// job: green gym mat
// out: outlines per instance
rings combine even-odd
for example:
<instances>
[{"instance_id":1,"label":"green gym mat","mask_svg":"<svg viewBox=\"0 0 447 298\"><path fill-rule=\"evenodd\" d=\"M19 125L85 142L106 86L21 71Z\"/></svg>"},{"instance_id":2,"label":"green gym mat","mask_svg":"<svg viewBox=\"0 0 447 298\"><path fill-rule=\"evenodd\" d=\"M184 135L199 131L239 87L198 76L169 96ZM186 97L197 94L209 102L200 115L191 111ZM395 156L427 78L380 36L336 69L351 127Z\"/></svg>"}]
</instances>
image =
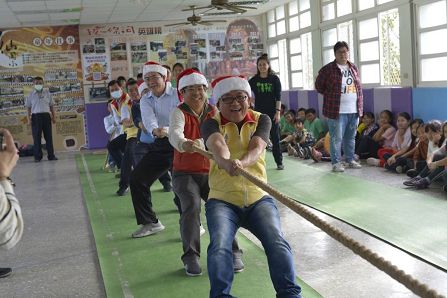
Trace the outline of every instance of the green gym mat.
<instances>
[{"instance_id":1,"label":"green gym mat","mask_svg":"<svg viewBox=\"0 0 447 298\"><path fill-rule=\"evenodd\" d=\"M152 189L154 207L160 219L166 228L162 233L138 239L133 239L129 236L137 227L130 194L120 197L116 196L115 192L118 187L118 181L112 173L106 173L101 169L106 155L92 154L77 155L77 163L80 174L80 179L95 240L99 260L106 291L107 297L155 297L159 298L184 297L209 297L209 282L206 269L206 250L209 243L209 237L207 232L202 238L202 256L200 261L203 271L203 275L198 277L186 277L180 257L182 253L182 246L179 233L179 216L173 201L173 193L164 193L158 181ZM238 297L249 298L275 297L275 293L269 276L267 262L264 251L239 233L238 239L244 251L243 259L246 266L244 272L235 275L232 290L232 294ZM301 280L297 281L303 289L303 298L322 297ZM202 222L206 222L203 215Z\"/></svg>"},{"instance_id":2,"label":"green gym mat","mask_svg":"<svg viewBox=\"0 0 447 298\"><path fill-rule=\"evenodd\" d=\"M272 156L268 152L267 157L268 179L270 184L285 194L318 210L340 219L438 267L443 270L447 270L447 200L433 197L414 190L409 190L385 185L370 181L343 173L334 173L326 169L322 169L296 159L285 157L285 170L277 171Z\"/></svg>"}]
</instances>

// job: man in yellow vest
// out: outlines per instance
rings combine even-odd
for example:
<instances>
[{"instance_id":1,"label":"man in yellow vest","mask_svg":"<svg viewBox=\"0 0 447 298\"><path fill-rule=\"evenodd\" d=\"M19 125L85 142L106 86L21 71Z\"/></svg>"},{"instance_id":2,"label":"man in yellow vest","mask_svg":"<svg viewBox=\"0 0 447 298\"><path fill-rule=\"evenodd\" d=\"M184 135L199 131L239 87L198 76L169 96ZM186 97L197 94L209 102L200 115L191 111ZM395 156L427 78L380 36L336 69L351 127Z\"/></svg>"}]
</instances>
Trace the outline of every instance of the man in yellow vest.
<instances>
[{"instance_id":1,"label":"man in yellow vest","mask_svg":"<svg viewBox=\"0 0 447 298\"><path fill-rule=\"evenodd\" d=\"M268 260L271 278L278 297L301 297L301 288L296 282L293 258L290 246L284 238L280 225L279 213L273 198L261 189L238 174L238 167L243 168L263 181L267 180L265 165L265 149L269 138L271 123L269 116L260 113L249 109L251 89L249 83L245 78L237 76L228 76L216 79L212 84L214 98L218 99L218 104L220 111L214 118L206 120L201 127L201 134L214 158L210 165L209 180L210 191L208 200L205 206L207 222L210 236L210 243L208 249L208 273L211 285L210 297L232 297L230 293L234 275L233 268L232 242L239 227L244 227L253 233L262 243Z\"/></svg>"}]
</instances>

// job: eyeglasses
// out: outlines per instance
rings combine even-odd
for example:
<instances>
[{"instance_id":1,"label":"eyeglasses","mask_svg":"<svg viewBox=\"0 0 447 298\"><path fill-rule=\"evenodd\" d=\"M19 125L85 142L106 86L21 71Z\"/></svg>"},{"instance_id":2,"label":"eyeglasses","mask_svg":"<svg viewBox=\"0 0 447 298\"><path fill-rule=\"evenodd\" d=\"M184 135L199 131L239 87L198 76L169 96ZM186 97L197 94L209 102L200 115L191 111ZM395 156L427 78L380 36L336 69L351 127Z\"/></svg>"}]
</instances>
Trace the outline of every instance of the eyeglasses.
<instances>
[{"instance_id":1,"label":"eyeglasses","mask_svg":"<svg viewBox=\"0 0 447 298\"><path fill-rule=\"evenodd\" d=\"M231 96L221 97L221 101L226 104L231 104L235 100L239 103L241 103L247 100L248 96L244 95L240 95L236 96Z\"/></svg>"},{"instance_id":2,"label":"eyeglasses","mask_svg":"<svg viewBox=\"0 0 447 298\"><path fill-rule=\"evenodd\" d=\"M161 78L161 76L157 75L153 75L151 76L145 77L144 80L147 81L153 80L157 80Z\"/></svg>"},{"instance_id":3,"label":"eyeglasses","mask_svg":"<svg viewBox=\"0 0 447 298\"><path fill-rule=\"evenodd\" d=\"M199 92L203 92L207 90L208 89L204 86L198 86L196 87L186 87L185 90L187 92L194 93L198 91Z\"/></svg>"}]
</instances>

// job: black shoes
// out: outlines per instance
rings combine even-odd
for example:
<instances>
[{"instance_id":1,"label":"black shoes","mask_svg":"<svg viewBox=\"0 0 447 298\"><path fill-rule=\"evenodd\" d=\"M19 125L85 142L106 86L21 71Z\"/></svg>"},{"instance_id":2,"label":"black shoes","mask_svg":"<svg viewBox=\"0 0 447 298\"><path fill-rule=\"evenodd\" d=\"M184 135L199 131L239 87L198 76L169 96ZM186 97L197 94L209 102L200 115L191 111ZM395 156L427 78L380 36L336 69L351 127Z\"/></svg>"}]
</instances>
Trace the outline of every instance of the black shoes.
<instances>
[{"instance_id":1,"label":"black shoes","mask_svg":"<svg viewBox=\"0 0 447 298\"><path fill-rule=\"evenodd\" d=\"M277 170L284 170L284 165L283 164L279 164L278 166L277 164Z\"/></svg>"},{"instance_id":2,"label":"black shoes","mask_svg":"<svg viewBox=\"0 0 447 298\"><path fill-rule=\"evenodd\" d=\"M129 189L129 187L120 187L116 193L118 196L124 196L125 194Z\"/></svg>"},{"instance_id":3,"label":"black shoes","mask_svg":"<svg viewBox=\"0 0 447 298\"><path fill-rule=\"evenodd\" d=\"M55 161L59 159L55 156L51 157L49 157L48 160L51 161Z\"/></svg>"},{"instance_id":4,"label":"black shoes","mask_svg":"<svg viewBox=\"0 0 447 298\"><path fill-rule=\"evenodd\" d=\"M12 269L10 268L0 268L0 278L3 278L11 275L12 273Z\"/></svg>"},{"instance_id":5,"label":"black shoes","mask_svg":"<svg viewBox=\"0 0 447 298\"><path fill-rule=\"evenodd\" d=\"M172 191L172 187L170 183L168 184L164 184L163 187L163 191L166 192L170 192Z\"/></svg>"}]
</instances>

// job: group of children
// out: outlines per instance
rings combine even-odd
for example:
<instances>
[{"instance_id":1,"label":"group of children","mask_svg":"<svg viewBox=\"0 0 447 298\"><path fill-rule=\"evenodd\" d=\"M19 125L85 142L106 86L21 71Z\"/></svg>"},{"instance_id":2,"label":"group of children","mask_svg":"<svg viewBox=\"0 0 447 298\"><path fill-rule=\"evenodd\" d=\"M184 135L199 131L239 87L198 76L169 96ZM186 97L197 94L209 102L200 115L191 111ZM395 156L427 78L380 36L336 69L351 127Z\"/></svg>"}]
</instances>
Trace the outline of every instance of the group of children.
<instances>
[{"instance_id":1,"label":"group of children","mask_svg":"<svg viewBox=\"0 0 447 298\"><path fill-rule=\"evenodd\" d=\"M438 120L434 120L424 123L422 119L412 119L408 113L402 112L397 114L396 125L394 125L393 112L384 109L379 115L379 119L377 123L374 114L370 112L364 113L357 130L355 146L356 158L366 161L368 165L380 167L395 173L406 173L410 179L403 181L404 185L418 189L427 188L434 181L439 180L443 185L443 190L447 192L447 150L446 146L447 134L447 120L443 124ZM323 122L315 116L315 109L301 109L296 114L294 110L287 110L280 120L281 136L281 147L283 152L288 152L289 155L305 159L312 159L316 162L323 160L330 161L330 138L324 127Z\"/></svg>"}]
</instances>

